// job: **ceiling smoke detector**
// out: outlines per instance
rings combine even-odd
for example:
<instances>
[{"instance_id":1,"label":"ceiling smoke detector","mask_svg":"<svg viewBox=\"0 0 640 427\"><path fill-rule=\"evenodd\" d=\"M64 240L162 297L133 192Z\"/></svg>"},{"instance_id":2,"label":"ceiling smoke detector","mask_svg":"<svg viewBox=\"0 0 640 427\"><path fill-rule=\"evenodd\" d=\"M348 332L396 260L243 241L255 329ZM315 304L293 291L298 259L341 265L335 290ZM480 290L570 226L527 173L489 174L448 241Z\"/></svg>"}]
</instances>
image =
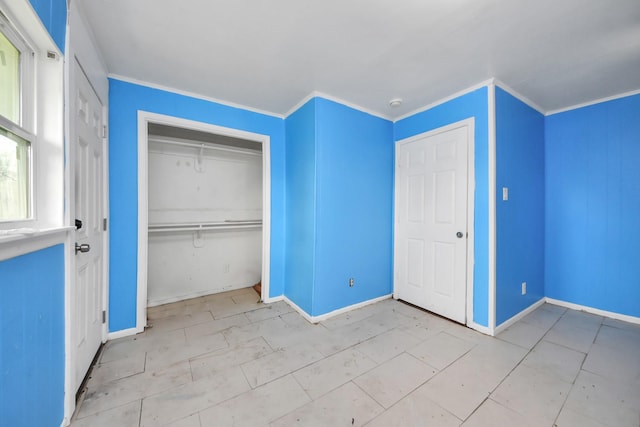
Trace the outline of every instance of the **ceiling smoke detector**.
<instances>
[{"instance_id":1,"label":"ceiling smoke detector","mask_svg":"<svg viewBox=\"0 0 640 427\"><path fill-rule=\"evenodd\" d=\"M399 107L402 103L402 99L398 98L397 98L389 101L389 106L392 107Z\"/></svg>"}]
</instances>

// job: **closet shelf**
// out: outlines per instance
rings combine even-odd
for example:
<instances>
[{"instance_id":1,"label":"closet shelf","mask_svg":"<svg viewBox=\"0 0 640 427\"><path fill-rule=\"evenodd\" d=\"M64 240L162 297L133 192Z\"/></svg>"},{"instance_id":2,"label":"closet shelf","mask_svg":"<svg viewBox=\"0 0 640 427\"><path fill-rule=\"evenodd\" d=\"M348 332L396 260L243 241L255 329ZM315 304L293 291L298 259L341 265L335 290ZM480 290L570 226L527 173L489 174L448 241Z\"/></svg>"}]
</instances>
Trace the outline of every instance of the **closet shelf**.
<instances>
[{"instance_id":1,"label":"closet shelf","mask_svg":"<svg viewBox=\"0 0 640 427\"><path fill-rule=\"evenodd\" d=\"M149 233L186 231L224 230L250 229L255 228L261 228L262 224L262 220L226 220L221 222L186 223L171 223L149 224L148 229Z\"/></svg>"},{"instance_id":2,"label":"closet shelf","mask_svg":"<svg viewBox=\"0 0 640 427\"><path fill-rule=\"evenodd\" d=\"M181 141L167 137L149 136L149 143L154 143L178 146L195 148L200 150L200 154L201 156L204 149L223 151L231 152L255 156L262 156L262 151L259 151L247 148L242 148L223 145L207 142L191 142Z\"/></svg>"}]
</instances>

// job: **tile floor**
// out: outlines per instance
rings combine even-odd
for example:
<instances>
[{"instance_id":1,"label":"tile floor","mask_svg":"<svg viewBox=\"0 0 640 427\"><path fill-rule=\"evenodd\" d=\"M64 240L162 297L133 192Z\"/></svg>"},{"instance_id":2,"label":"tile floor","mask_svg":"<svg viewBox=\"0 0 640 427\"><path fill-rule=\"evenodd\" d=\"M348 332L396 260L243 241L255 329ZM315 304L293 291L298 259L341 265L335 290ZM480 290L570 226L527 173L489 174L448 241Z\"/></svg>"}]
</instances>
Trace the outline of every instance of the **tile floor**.
<instances>
[{"instance_id":1,"label":"tile floor","mask_svg":"<svg viewBox=\"0 0 640 427\"><path fill-rule=\"evenodd\" d=\"M316 325L310 324L283 302L263 305L250 288L148 309L151 327L142 334L108 342L88 382L86 392L75 413L71 426L172 426L176 427L223 426L552 426L640 426L640 326L545 304L494 339L392 299L349 312Z\"/></svg>"}]
</instances>

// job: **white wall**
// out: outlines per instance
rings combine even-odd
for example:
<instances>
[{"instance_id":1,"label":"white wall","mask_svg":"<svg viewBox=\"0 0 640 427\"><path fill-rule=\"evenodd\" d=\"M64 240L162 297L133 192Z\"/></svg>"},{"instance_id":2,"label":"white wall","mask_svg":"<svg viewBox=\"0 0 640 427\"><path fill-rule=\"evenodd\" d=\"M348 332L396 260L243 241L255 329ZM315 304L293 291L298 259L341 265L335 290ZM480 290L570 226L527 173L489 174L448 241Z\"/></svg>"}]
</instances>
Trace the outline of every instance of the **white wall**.
<instances>
[{"instance_id":1,"label":"white wall","mask_svg":"<svg viewBox=\"0 0 640 427\"><path fill-rule=\"evenodd\" d=\"M148 286L147 301L150 306L213 293L250 286L259 281L262 267L262 231L260 227L239 230L227 229L164 231L154 231L154 224L206 224L237 220L260 220L262 216L262 155L257 151L237 152L222 150L204 149L199 161L199 148L178 146L160 142L169 139L150 136L148 161L149 175L148 200L149 205Z\"/></svg>"}]
</instances>

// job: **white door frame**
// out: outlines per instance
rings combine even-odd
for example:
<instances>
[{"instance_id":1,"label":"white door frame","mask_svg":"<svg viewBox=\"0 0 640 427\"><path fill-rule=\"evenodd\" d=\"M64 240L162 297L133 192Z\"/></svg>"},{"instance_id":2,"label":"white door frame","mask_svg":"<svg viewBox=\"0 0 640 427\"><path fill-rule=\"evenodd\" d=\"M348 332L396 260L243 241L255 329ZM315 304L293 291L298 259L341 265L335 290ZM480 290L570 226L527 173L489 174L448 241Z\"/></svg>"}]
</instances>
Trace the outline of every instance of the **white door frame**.
<instances>
[{"instance_id":1,"label":"white door frame","mask_svg":"<svg viewBox=\"0 0 640 427\"><path fill-rule=\"evenodd\" d=\"M467 245L467 252L466 293L466 325L474 328L473 315L474 256L474 218L475 172L475 144L474 135L475 119L473 117L401 140L396 141L394 148L394 159L396 159L394 170L394 229L398 222L396 217L399 211L398 171L397 154L400 146L406 144L442 133L456 129L466 127L467 131L468 150L467 163L467 228L468 232ZM394 234L394 298L398 298L396 288L397 284L399 260L397 256L395 231Z\"/></svg>"},{"instance_id":2,"label":"white door frame","mask_svg":"<svg viewBox=\"0 0 640 427\"><path fill-rule=\"evenodd\" d=\"M271 209L270 136L264 135L170 116L139 110L138 115L138 248L137 271L137 298L136 333L142 332L147 324L146 310L147 306L148 254L148 124L153 123L189 129L253 141L262 143L263 174L262 179L263 190L262 241L262 284L261 297L264 302L273 302L269 296L270 262L270 219Z\"/></svg>"}]
</instances>

